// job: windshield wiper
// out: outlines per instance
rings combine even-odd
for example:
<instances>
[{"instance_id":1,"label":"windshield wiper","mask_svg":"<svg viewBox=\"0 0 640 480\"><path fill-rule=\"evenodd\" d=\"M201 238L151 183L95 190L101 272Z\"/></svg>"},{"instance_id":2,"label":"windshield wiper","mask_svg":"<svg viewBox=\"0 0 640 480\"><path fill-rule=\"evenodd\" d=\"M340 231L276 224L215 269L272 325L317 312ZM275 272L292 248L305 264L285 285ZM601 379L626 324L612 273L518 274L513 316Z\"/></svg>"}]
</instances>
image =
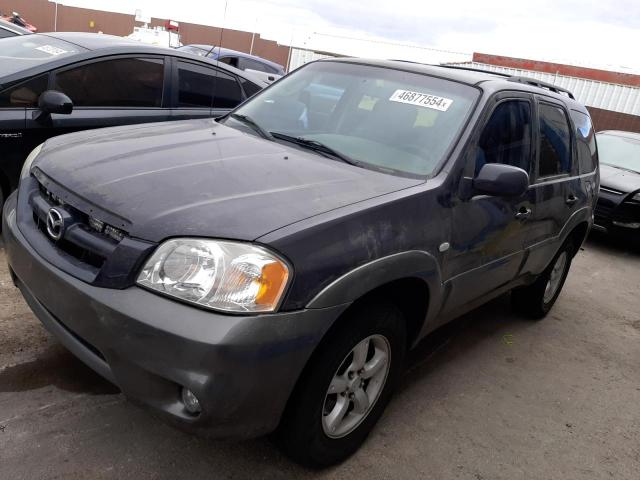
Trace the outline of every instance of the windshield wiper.
<instances>
[{"instance_id":1,"label":"windshield wiper","mask_svg":"<svg viewBox=\"0 0 640 480\"><path fill-rule=\"evenodd\" d=\"M291 142L317 152L326 154L336 158L348 164L357 166L360 164L342 153L323 143L316 140L309 139L302 137L297 137L277 132L270 132L271 136L275 138Z\"/></svg>"},{"instance_id":2,"label":"windshield wiper","mask_svg":"<svg viewBox=\"0 0 640 480\"><path fill-rule=\"evenodd\" d=\"M253 120L250 116L241 114L234 113L230 113L228 116L243 123L249 126L262 137L268 140L272 140L273 142L273 137L270 132L266 130Z\"/></svg>"}]
</instances>

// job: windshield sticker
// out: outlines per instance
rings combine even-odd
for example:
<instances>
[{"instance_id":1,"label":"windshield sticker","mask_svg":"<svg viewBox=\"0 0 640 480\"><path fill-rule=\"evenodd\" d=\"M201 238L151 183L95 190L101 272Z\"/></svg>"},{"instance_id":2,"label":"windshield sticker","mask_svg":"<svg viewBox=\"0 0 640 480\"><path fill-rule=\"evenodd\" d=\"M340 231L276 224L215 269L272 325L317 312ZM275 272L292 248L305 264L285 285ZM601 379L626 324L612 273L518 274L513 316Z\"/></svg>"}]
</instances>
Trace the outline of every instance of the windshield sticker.
<instances>
[{"instance_id":1,"label":"windshield sticker","mask_svg":"<svg viewBox=\"0 0 640 480\"><path fill-rule=\"evenodd\" d=\"M43 52L53 56L57 56L62 54L69 53L65 50L49 45L42 45L44 46L36 47L35 49Z\"/></svg>"},{"instance_id":2,"label":"windshield sticker","mask_svg":"<svg viewBox=\"0 0 640 480\"><path fill-rule=\"evenodd\" d=\"M393 93L389 99L389 101L410 104L446 112L453 102L453 100L429 94L422 93L399 89Z\"/></svg>"}]
</instances>

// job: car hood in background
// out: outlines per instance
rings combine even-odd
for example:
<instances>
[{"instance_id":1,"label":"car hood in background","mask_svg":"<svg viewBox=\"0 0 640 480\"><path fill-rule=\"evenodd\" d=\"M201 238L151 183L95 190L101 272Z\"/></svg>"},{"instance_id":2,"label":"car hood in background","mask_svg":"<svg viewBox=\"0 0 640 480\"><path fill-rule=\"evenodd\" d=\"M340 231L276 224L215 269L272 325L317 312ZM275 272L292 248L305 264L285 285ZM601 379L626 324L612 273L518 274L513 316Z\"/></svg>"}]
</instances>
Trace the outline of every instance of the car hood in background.
<instances>
[{"instance_id":1,"label":"car hood in background","mask_svg":"<svg viewBox=\"0 0 640 480\"><path fill-rule=\"evenodd\" d=\"M247 240L253 240L269 232L309 217L364 200L413 186L423 182L357 167L296 148L262 139L219 124L209 119L111 128L68 135L49 140L34 165L53 181L95 206L96 210L123 218L131 236L154 241L174 236L200 236Z\"/></svg>"},{"instance_id":2,"label":"car hood in background","mask_svg":"<svg viewBox=\"0 0 640 480\"><path fill-rule=\"evenodd\" d=\"M601 163L600 166L600 183L602 187L608 188L625 193L629 193L640 189L640 173L617 168Z\"/></svg>"}]
</instances>

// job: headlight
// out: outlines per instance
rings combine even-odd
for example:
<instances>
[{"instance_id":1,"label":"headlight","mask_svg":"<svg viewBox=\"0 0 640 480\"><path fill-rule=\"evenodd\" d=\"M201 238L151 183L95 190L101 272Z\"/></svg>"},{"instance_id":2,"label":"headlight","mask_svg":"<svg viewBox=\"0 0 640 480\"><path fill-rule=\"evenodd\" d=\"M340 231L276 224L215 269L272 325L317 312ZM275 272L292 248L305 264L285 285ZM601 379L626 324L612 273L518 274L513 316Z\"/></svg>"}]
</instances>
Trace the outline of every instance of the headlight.
<instances>
[{"instance_id":1,"label":"headlight","mask_svg":"<svg viewBox=\"0 0 640 480\"><path fill-rule=\"evenodd\" d=\"M29 176L31 167L33 162L39 154L43 147L44 142L33 149L25 161L22 168L20 178L21 180Z\"/></svg>"},{"instance_id":2,"label":"headlight","mask_svg":"<svg viewBox=\"0 0 640 480\"><path fill-rule=\"evenodd\" d=\"M631 198L635 201L640 202L640 193L638 193L636 194Z\"/></svg>"},{"instance_id":3,"label":"headlight","mask_svg":"<svg viewBox=\"0 0 640 480\"><path fill-rule=\"evenodd\" d=\"M190 238L168 240L159 246L143 268L137 280L139 285L170 296L208 308L232 312L270 312L277 308L290 276L289 268L285 262L273 254L260 247L242 243Z\"/></svg>"}]
</instances>

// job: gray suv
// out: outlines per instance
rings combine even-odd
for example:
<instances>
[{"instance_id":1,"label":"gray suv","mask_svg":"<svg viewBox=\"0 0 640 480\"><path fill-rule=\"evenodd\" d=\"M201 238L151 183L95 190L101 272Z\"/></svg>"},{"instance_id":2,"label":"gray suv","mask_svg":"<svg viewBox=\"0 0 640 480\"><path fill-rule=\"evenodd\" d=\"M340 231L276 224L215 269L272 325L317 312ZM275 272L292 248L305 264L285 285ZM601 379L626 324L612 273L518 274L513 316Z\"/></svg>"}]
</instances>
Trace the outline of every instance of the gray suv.
<instances>
[{"instance_id":1,"label":"gray suv","mask_svg":"<svg viewBox=\"0 0 640 480\"><path fill-rule=\"evenodd\" d=\"M566 91L531 80L469 70L392 61L341 59L310 63L264 90L223 118L118 127L51 138L32 152L24 166L18 191L8 198L2 218L11 276L38 318L75 355L122 390L127 397L158 412L182 428L221 438L247 438L274 432L286 453L303 464L319 467L339 462L357 449L380 418L401 375L407 351L441 324L509 291L516 310L533 318L543 318L557 300L573 259L591 226L599 180L596 146L588 112Z\"/></svg>"}]
</instances>

